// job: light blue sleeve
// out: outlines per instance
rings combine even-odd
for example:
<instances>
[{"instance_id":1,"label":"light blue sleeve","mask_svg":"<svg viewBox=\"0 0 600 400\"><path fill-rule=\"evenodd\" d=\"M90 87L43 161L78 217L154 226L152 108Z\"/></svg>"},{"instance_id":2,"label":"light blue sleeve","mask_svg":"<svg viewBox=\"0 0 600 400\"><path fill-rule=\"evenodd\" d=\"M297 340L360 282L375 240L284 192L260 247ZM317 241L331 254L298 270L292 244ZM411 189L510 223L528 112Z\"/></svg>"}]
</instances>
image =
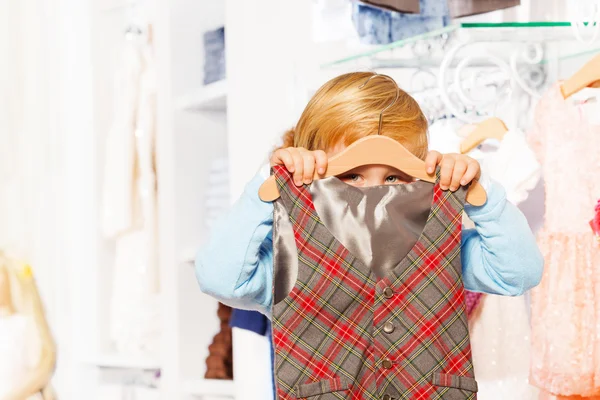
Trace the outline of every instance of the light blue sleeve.
<instances>
[{"instance_id":1,"label":"light blue sleeve","mask_svg":"<svg viewBox=\"0 0 600 400\"><path fill-rule=\"evenodd\" d=\"M487 188L488 199L485 205L478 207L466 205L465 210L470 219L474 222L476 228L463 231L462 242L462 253L463 275L465 288L471 291L502 295L517 296L538 285L542 276L544 261L533 234L525 217L516 206L506 200L506 194L504 188L499 184L491 181Z\"/></svg>"},{"instance_id":2,"label":"light blue sleeve","mask_svg":"<svg viewBox=\"0 0 600 400\"><path fill-rule=\"evenodd\" d=\"M254 310L269 315L272 301L272 290L273 258L272 243L273 205L259 200L258 190L265 178L259 173L247 185L243 193L228 212L216 223L205 246L198 252L196 260L196 275L202 291L216 298L223 303L236 308Z\"/></svg>"}]
</instances>

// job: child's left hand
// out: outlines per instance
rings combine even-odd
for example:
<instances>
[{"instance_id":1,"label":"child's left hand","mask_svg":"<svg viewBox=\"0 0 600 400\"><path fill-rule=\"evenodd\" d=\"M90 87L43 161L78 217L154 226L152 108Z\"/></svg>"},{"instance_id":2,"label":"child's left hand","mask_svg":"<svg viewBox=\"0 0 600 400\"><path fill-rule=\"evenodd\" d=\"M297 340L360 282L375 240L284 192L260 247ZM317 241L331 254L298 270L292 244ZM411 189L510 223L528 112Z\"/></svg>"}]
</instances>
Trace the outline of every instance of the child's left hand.
<instances>
[{"instance_id":1,"label":"child's left hand","mask_svg":"<svg viewBox=\"0 0 600 400\"><path fill-rule=\"evenodd\" d=\"M426 167L429 174L433 173L438 164L441 166L440 177L440 189L455 191L461 186L465 186L474 180L479 178L481 173L480 164L474 159L466 155L458 154L442 154L436 151L430 151L426 158Z\"/></svg>"}]
</instances>

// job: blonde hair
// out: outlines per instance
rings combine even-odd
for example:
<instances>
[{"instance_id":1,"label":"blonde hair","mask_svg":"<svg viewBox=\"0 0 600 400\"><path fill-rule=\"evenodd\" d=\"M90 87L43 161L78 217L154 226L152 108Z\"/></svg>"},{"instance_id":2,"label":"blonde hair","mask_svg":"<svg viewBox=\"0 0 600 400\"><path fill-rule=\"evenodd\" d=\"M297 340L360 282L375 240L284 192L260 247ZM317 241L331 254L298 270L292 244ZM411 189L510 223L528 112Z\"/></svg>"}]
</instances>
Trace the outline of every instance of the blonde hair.
<instances>
[{"instance_id":1,"label":"blonde hair","mask_svg":"<svg viewBox=\"0 0 600 400\"><path fill-rule=\"evenodd\" d=\"M392 80L373 76L378 74L370 72L356 72L342 75L328 81L314 95L305 108L295 128L286 132L283 138L283 147L303 147L309 150L330 150L340 143L348 145L365 136L377 134L379 126L379 116L385 108L394 102L398 88ZM399 142L418 157L423 159L427 153L427 121L415 99L401 89L397 101L384 112L381 133Z\"/></svg>"}]
</instances>

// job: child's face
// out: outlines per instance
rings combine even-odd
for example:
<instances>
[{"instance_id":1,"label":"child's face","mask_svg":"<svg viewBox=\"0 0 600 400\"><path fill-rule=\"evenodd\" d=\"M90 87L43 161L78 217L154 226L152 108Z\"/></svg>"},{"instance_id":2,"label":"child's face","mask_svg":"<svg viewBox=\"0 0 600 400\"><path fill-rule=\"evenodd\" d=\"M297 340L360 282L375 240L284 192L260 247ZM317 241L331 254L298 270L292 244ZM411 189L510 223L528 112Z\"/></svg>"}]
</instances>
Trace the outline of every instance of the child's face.
<instances>
[{"instance_id":1,"label":"child's face","mask_svg":"<svg viewBox=\"0 0 600 400\"><path fill-rule=\"evenodd\" d=\"M413 178L406 174L392 167L385 165L365 165L353 169L337 177L347 184L357 187L365 187L385 185L389 185L404 184L412 182ZM329 158L342 151L346 147L342 144L339 144L330 151L327 154Z\"/></svg>"}]
</instances>

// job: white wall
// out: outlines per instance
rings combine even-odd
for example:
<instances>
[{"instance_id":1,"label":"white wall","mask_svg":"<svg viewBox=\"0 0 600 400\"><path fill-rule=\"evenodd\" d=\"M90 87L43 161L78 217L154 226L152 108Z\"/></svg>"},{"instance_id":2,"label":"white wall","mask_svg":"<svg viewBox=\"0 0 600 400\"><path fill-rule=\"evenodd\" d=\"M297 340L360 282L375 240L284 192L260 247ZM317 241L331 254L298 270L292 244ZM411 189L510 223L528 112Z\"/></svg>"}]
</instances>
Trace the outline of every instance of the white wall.
<instances>
[{"instance_id":1,"label":"white wall","mask_svg":"<svg viewBox=\"0 0 600 400\"><path fill-rule=\"evenodd\" d=\"M229 152L231 163L231 191L234 198L238 196L246 182L250 180L284 131L292 126L297 118L297 77L301 77L308 64L315 62L307 58L310 53L310 1L283 2L278 0L266 0L258 2L228 0L226 12L226 31L228 83L232 89L228 100Z\"/></svg>"}]
</instances>

